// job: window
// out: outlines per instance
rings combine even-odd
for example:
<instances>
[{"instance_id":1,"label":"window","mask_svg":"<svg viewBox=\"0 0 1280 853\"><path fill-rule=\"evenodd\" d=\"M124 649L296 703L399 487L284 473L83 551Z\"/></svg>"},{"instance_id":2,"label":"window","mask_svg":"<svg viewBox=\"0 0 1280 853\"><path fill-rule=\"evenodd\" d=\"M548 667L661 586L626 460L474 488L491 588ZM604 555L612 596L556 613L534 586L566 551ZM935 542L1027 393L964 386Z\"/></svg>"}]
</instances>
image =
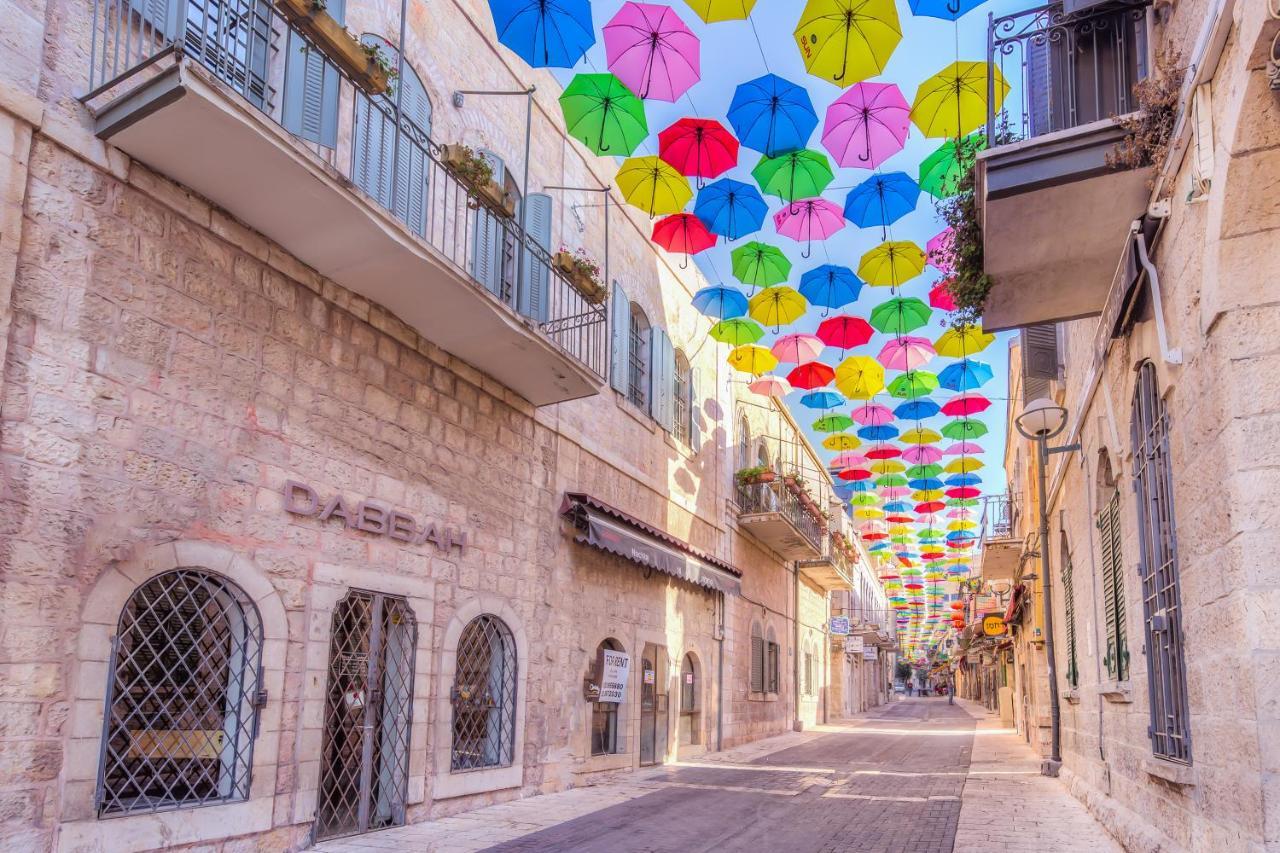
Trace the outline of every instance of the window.
<instances>
[{"instance_id":1,"label":"window","mask_svg":"<svg viewBox=\"0 0 1280 853\"><path fill-rule=\"evenodd\" d=\"M1126 602L1124 590L1123 571L1122 534L1120 520L1120 495L1108 458L1103 455L1098 481L1100 497L1096 523L1099 533L1101 559L1103 599L1103 618L1106 634L1106 645L1104 664L1111 679L1122 681L1128 678L1129 655L1126 637Z\"/></svg>"},{"instance_id":2,"label":"window","mask_svg":"<svg viewBox=\"0 0 1280 853\"><path fill-rule=\"evenodd\" d=\"M1061 573L1065 618L1065 630L1067 653L1066 681L1073 688L1079 686L1079 678L1077 648L1077 629L1076 624L1073 567L1065 535L1061 541Z\"/></svg>"},{"instance_id":3,"label":"window","mask_svg":"<svg viewBox=\"0 0 1280 853\"><path fill-rule=\"evenodd\" d=\"M649 321L641 308L632 302L629 321L629 359L628 398L633 405L647 411L649 395L648 377L650 330Z\"/></svg>"},{"instance_id":4,"label":"window","mask_svg":"<svg viewBox=\"0 0 1280 853\"><path fill-rule=\"evenodd\" d=\"M749 425L746 416L744 415L740 417L738 429L737 442L738 457L737 464L739 469L746 468L751 466L750 448L751 446Z\"/></svg>"},{"instance_id":5,"label":"window","mask_svg":"<svg viewBox=\"0 0 1280 853\"><path fill-rule=\"evenodd\" d=\"M1180 610L1180 585L1177 556L1167 413L1158 391L1155 367L1148 361L1140 366L1132 404L1131 435L1140 550L1139 573L1142 583L1150 698L1150 734L1154 755L1187 764L1191 762L1188 701Z\"/></svg>"},{"instance_id":6,"label":"window","mask_svg":"<svg viewBox=\"0 0 1280 853\"><path fill-rule=\"evenodd\" d=\"M751 628L750 669L750 675L749 688L751 692L761 693L765 691L766 646L761 627L758 623L753 623Z\"/></svg>"},{"instance_id":7,"label":"window","mask_svg":"<svg viewBox=\"0 0 1280 853\"><path fill-rule=\"evenodd\" d=\"M773 693L779 693L779 649L773 629L769 628L768 637L765 643L765 684L766 692Z\"/></svg>"},{"instance_id":8,"label":"window","mask_svg":"<svg viewBox=\"0 0 1280 853\"><path fill-rule=\"evenodd\" d=\"M517 664L515 645L510 630L501 620L491 614L484 614L472 620L463 631L458 644L456 673L451 695L453 718L452 770L508 766L513 762L515 726Z\"/></svg>"},{"instance_id":9,"label":"window","mask_svg":"<svg viewBox=\"0 0 1280 853\"><path fill-rule=\"evenodd\" d=\"M619 747L619 704L595 702L592 706L591 752L592 756L618 753L622 751ZM597 667L602 658L601 652L605 650L620 652L624 651L623 646L614 639L610 638L605 640L598 646L596 656ZM597 671L594 677L598 684L601 674Z\"/></svg>"},{"instance_id":10,"label":"window","mask_svg":"<svg viewBox=\"0 0 1280 853\"><path fill-rule=\"evenodd\" d=\"M814 655L812 650L806 650L804 654L804 693L812 697L815 693L815 684Z\"/></svg>"},{"instance_id":11,"label":"window","mask_svg":"<svg viewBox=\"0 0 1280 853\"><path fill-rule=\"evenodd\" d=\"M259 702L262 628L257 610L247 595L229 580L195 569L180 569L156 576L136 589L120 614L108 678L101 767L99 771L98 813L147 812L247 799L249 793L256 708Z\"/></svg>"},{"instance_id":12,"label":"window","mask_svg":"<svg viewBox=\"0 0 1280 853\"><path fill-rule=\"evenodd\" d=\"M690 652L683 657L681 668L680 683L680 699L679 744L688 745L701 743L701 710L699 700L699 672L694 654Z\"/></svg>"},{"instance_id":13,"label":"window","mask_svg":"<svg viewBox=\"0 0 1280 853\"><path fill-rule=\"evenodd\" d=\"M686 445L692 445L692 427L693 411L692 388L692 371L687 358L681 350L676 350L675 357L673 400L674 411L673 424L673 432L675 437Z\"/></svg>"}]
</instances>

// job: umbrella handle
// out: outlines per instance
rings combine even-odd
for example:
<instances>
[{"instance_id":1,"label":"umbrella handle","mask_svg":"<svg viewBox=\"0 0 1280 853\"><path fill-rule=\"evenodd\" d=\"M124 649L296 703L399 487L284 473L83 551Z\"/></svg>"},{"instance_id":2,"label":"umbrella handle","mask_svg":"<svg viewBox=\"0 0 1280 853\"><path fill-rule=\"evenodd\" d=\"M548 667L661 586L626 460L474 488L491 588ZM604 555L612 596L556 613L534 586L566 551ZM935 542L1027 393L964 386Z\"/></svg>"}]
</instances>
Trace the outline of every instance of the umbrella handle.
<instances>
[{"instance_id":1,"label":"umbrella handle","mask_svg":"<svg viewBox=\"0 0 1280 853\"><path fill-rule=\"evenodd\" d=\"M689 253L685 253L683 262L682 262L679 267L682 270L686 270L688 267L689 257Z\"/></svg>"},{"instance_id":2,"label":"umbrella handle","mask_svg":"<svg viewBox=\"0 0 1280 853\"><path fill-rule=\"evenodd\" d=\"M953 14L959 14L960 10L960 4L959 0L947 0L946 6L947 10Z\"/></svg>"},{"instance_id":3,"label":"umbrella handle","mask_svg":"<svg viewBox=\"0 0 1280 853\"><path fill-rule=\"evenodd\" d=\"M610 146L605 144L605 133L607 118L607 114L611 105L610 101L606 98L603 105L602 115L600 137L600 149L601 153L610 150Z\"/></svg>"},{"instance_id":4,"label":"umbrella handle","mask_svg":"<svg viewBox=\"0 0 1280 853\"><path fill-rule=\"evenodd\" d=\"M807 259L811 256L812 239L806 243L806 248L801 253L801 257Z\"/></svg>"}]
</instances>

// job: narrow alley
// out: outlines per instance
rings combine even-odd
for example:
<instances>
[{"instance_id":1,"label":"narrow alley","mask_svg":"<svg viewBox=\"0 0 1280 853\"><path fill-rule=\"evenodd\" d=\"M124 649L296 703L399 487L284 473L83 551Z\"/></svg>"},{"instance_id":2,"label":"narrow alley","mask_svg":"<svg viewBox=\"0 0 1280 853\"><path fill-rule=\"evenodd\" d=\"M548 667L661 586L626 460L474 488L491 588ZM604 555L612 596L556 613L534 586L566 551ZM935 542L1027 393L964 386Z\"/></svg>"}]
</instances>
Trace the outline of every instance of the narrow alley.
<instances>
[{"instance_id":1,"label":"narrow alley","mask_svg":"<svg viewBox=\"0 0 1280 853\"><path fill-rule=\"evenodd\" d=\"M1058 780L1040 776L1038 760L1016 733L1002 728L976 703L949 704L941 698L906 698L842 723L775 737L692 761L679 762L613 782L511 802L448 818L325 843L314 848L325 853L368 853L379 850L449 853L486 850L573 853L655 853L662 851L857 851L933 853L952 851L1117 851L1121 849Z\"/></svg>"}]
</instances>

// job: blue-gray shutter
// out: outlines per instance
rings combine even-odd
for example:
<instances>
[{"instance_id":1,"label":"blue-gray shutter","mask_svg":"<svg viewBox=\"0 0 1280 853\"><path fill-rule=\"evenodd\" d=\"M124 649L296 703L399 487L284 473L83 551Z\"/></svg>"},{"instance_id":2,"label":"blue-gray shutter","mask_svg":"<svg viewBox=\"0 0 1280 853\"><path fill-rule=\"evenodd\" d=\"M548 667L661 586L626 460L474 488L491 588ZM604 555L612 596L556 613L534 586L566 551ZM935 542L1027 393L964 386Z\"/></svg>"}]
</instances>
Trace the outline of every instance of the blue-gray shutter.
<instances>
[{"instance_id":1,"label":"blue-gray shutter","mask_svg":"<svg viewBox=\"0 0 1280 853\"><path fill-rule=\"evenodd\" d=\"M139 13L145 25L149 25L153 30L149 31L143 27L142 38L150 39L152 32L163 35L165 42L171 42L175 39L180 23L181 15L185 7L185 0L130 0L129 6Z\"/></svg>"},{"instance_id":2,"label":"blue-gray shutter","mask_svg":"<svg viewBox=\"0 0 1280 853\"><path fill-rule=\"evenodd\" d=\"M286 66L282 115L282 124L291 133L326 147L335 148L337 143L338 105L340 79L336 67L325 59L321 51L310 47L300 34L290 28L286 49ZM328 0L326 10L339 24L345 23L345 0Z\"/></svg>"},{"instance_id":3,"label":"blue-gray shutter","mask_svg":"<svg viewBox=\"0 0 1280 853\"><path fill-rule=\"evenodd\" d=\"M696 369L691 363L689 371L689 387L688 392L690 400L689 413L690 424L689 433L689 446L695 453L699 451L700 443L701 400L699 394Z\"/></svg>"},{"instance_id":4,"label":"blue-gray shutter","mask_svg":"<svg viewBox=\"0 0 1280 853\"><path fill-rule=\"evenodd\" d=\"M1061 68L1055 69L1051 56L1051 45L1047 40L1039 41L1032 39L1026 48L1026 93L1029 131L1032 138L1055 130L1055 119L1060 108L1056 110L1050 96L1055 83L1055 70L1061 73ZM1062 87L1064 81L1058 80L1057 85Z\"/></svg>"},{"instance_id":5,"label":"blue-gray shutter","mask_svg":"<svg viewBox=\"0 0 1280 853\"><path fill-rule=\"evenodd\" d=\"M611 287L610 308L611 342L610 353L610 383L613 388L624 395L628 392L629 359L630 351L630 304L622 287L615 280Z\"/></svg>"},{"instance_id":6,"label":"blue-gray shutter","mask_svg":"<svg viewBox=\"0 0 1280 853\"><path fill-rule=\"evenodd\" d=\"M502 297L502 246L504 238L504 230L497 217L481 204L476 211L476 222L472 262L472 275L479 283L495 295ZM493 180L501 185L505 182L504 162L495 154L483 149L476 152L489 163L493 171Z\"/></svg>"},{"instance_id":7,"label":"blue-gray shutter","mask_svg":"<svg viewBox=\"0 0 1280 853\"><path fill-rule=\"evenodd\" d=\"M667 334L660 328L653 326L650 330L650 390L649 399L651 416L666 431L671 432L674 424L674 385L675 363L674 350Z\"/></svg>"},{"instance_id":8,"label":"blue-gray shutter","mask_svg":"<svg viewBox=\"0 0 1280 853\"><path fill-rule=\"evenodd\" d=\"M432 108L427 92L419 77L406 62L403 79L396 82L400 104L401 132L399 136L399 158L396 164L396 181L398 186L396 214L413 233L424 237L426 230L428 159L426 152L431 128ZM393 62L399 57L388 44L384 49ZM398 95L394 89L387 96L394 98Z\"/></svg>"},{"instance_id":9,"label":"blue-gray shutter","mask_svg":"<svg viewBox=\"0 0 1280 853\"><path fill-rule=\"evenodd\" d=\"M271 47L273 14L268 0L208 0L200 4L178 0L179 6L164 0L145 0L145 16L157 15L162 7L166 19L163 29L168 37L181 25L181 46L186 55L198 61L257 108L266 110L268 105L267 65Z\"/></svg>"},{"instance_id":10,"label":"blue-gray shutter","mask_svg":"<svg viewBox=\"0 0 1280 853\"><path fill-rule=\"evenodd\" d=\"M545 258L527 249L524 254L523 279L519 295L519 312L541 324L547 320L547 301L550 270ZM529 238L549 255L552 226L552 200L549 195L541 193L531 193L525 203L526 228Z\"/></svg>"}]
</instances>

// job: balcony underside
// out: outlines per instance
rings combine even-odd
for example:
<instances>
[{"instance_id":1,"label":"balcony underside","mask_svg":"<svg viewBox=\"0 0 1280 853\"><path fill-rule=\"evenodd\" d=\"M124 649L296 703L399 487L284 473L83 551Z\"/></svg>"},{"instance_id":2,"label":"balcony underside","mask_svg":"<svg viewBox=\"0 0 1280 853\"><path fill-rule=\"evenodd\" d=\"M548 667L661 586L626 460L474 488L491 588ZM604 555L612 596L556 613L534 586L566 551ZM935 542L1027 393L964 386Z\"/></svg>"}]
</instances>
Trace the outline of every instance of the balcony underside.
<instances>
[{"instance_id":1,"label":"balcony underside","mask_svg":"<svg viewBox=\"0 0 1280 853\"><path fill-rule=\"evenodd\" d=\"M1022 551L1021 541L1014 539L1004 539L1002 540L989 540L985 543L981 566L981 576L984 581L1003 580L1008 581L1014 578L1020 563Z\"/></svg>"},{"instance_id":2,"label":"balcony underside","mask_svg":"<svg viewBox=\"0 0 1280 853\"><path fill-rule=\"evenodd\" d=\"M1148 197L1148 170L1115 170L1105 164L1107 155L1123 137L1124 131L1109 119L987 150L978 156L977 191L982 210L985 269L994 281L983 316L984 328L993 331L1096 315L1101 311L1133 221L1143 215Z\"/></svg>"},{"instance_id":3,"label":"balcony underside","mask_svg":"<svg viewBox=\"0 0 1280 853\"><path fill-rule=\"evenodd\" d=\"M391 311L422 336L539 406L598 393L602 381L588 368L547 339L536 326L482 287L463 269L406 230L398 220L303 145L189 60L182 60L101 109L97 115L97 134L151 168L202 195L324 276Z\"/></svg>"},{"instance_id":4,"label":"balcony underside","mask_svg":"<svg viewBox=\"0 0 1280 853\"><path fill-rule=\"evenodd\" d=\"M824 591L843 590L852 590L853 586L851 578L836 564L827 558L820 558L815 560L804 560L797 564L801 574Z\"/></svg>"},{"instance_id":5,"label":"balcony underside","mask_svg":"<svg viewBox=\"0 0 1280 853\"><path fill-rule=\"evenodd\" d=\"M739 523L742 529L786 560L815 560L821 556L821 549L813 543L781 512L756 512L739 514Z\"/></svg>"}]
</instances>

